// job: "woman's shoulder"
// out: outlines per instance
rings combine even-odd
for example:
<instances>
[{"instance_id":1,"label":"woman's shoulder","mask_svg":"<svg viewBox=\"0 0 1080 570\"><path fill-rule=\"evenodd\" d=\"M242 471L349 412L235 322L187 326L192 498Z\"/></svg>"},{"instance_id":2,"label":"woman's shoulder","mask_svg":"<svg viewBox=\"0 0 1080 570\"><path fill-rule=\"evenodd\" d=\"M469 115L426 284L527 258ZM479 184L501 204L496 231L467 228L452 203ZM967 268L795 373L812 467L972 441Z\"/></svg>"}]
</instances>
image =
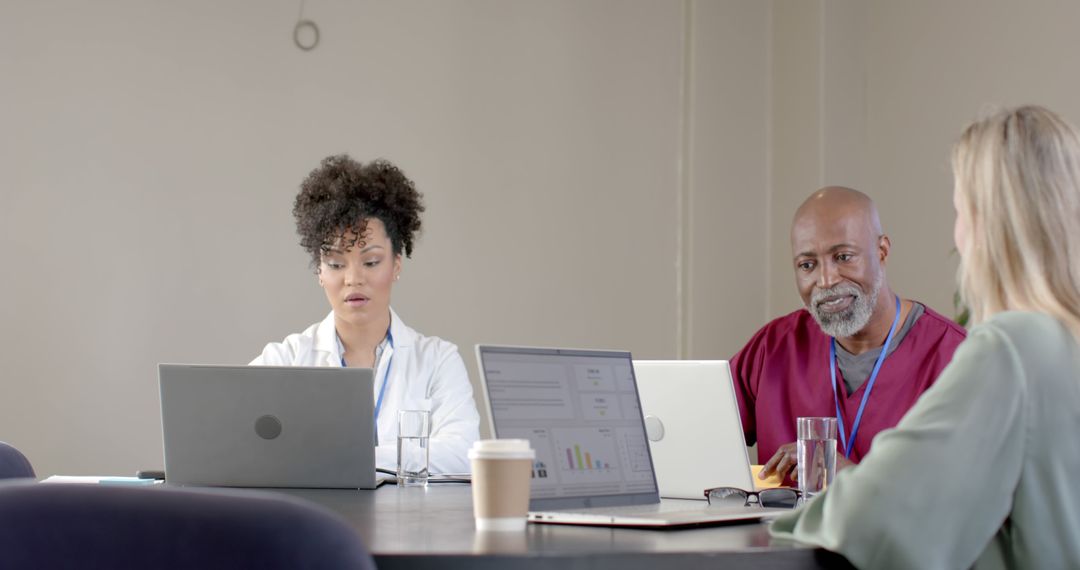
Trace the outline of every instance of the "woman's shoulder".
<instances>
[{"instance_id":1,"label":"woman's shoulder","mask_svg":"<svg viewBox=\"0 0 1080 570\"><path fill-rule=\"evenodd\" d=\"M972 328L969 338L980 340L1012 353L1011 357L1019 360L1028 371L1038 374L1060 375L1062 370L1080 371L1080 346L1067 327L1057 319L1044 313L1029 311L1007 311L996 314Z\"/></svg>"},{"instance_id":2,"label":"woman's shoulder","mask_svg":"<svg viewBox=\"0 0 1080 570\"><path fill-rule=\"evenodd\" d=\"M415 349L418 354L423 354L437 357L441 359L451 355L460 357L459 349L456 344L440 337L425 335L413 330L412 343Z\"/></svg>"},{"instance_id":3,"label":"woman's shoulder","mask_svg":"<svg viewBox=\"0 0 1080 570\"><path fill-rule=\"evenodd\" d=\"M1011 310L997 313L993 315L984 322L976 326L992 326L1007 330L1014 330L1038 328L1045 329L1056 329L1061 328L1061 324L1056 318L1044 313L1032 311Z\"/></svg>"},{"instance_id":4,"label":"woman's shoulder","mask_svg":"<svg viewBox=\"0 0 1080 570\"><path fill-rule=\"evenodd\" d=\"M1073 349L1076 343L1068 329L1057 319L1047 314L1033 311L1005 311L994 315L972 328L972 333L997 334L1006 337L1018 347L1028 348L1030 351L1041 352L1047 349Z\"/></svg>"},{"instance_id":5,"label":"woman's shoulder","mask_svg":"<svg viewBox=\"0 0 1080 570\"><path fill-rule=\"evenodd\" d=\"M394 313L395 321L392 325L392 333L394 337L394 342L404 342L412 347L415 358L424 360L431 359L441 362L449 358L461 361L461 357L457 345L440 337L427 335L421 333L407 325Z\"/></svg>"},{"instance_id":6,"label":"woman's shoulder","mask_svg":"<svg viewBox=\"0 0 1080 570\"><path fill-rule=\"evenodd\" d=\"M271 342L266 345L261 355L251 363L274 366L304 365L311 357L317 346L321 328L324 328L325 320L320 322L312 324L301 332L289 334L280 342Z\"/></svg>"}]
</instances>

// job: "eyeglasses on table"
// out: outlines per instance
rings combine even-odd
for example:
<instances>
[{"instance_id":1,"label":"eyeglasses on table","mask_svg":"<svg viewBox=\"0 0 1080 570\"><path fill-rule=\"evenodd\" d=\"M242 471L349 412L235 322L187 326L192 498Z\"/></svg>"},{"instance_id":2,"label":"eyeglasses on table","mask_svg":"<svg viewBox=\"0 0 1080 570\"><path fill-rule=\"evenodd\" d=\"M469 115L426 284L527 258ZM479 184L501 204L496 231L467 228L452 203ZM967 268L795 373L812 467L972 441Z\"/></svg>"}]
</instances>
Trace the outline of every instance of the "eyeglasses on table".
<instances>
[{"instance_id":1,"label":"eyeglasses on table","mask_svg":"<svg viewBox=\"0 0 1080 570\"><path fill-rule=\"evenodd\" d=\"M717 487L707 489L703 492L710 505L727 506L747 506L756 505L769 508L792 508L796 507L801 496L801 492L797 489L784 487L764 489L759 491L748 491L734 487Z\"/></svg>"}]
</instances>

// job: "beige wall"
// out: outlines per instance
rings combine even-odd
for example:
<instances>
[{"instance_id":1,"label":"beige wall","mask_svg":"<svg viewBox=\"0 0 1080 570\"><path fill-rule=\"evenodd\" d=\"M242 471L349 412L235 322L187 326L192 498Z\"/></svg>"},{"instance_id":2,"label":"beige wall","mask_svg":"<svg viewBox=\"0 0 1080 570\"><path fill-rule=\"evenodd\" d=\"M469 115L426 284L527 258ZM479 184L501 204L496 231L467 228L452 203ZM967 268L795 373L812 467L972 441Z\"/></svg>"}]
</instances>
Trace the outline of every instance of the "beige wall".
<instances>
[{"instance_id":1,"label":"beige wall","mask_svg":"<svg viewBox=\"0 0 1080 570\"><path fill-rule=\"evenodd\" d=\"M632 1L308 2L306 15L321 25L322 44L308 54L291 45L296 2L146 2L142 1L20 3L7 6L0 22L0 174L2 243L0 437L25 450L41 473L126 473L162 465L156 372L158 362L246 363L265 345L322 318L328 308L294 236L290 210L298 182L325 155L346 151L358 158L388 157L404 168L426 195L425 231L394 295L394 306L414 328L458 342L472 373L474 342L628 348L638 357L728 356L763 318L761 247L731 253L744 268L735 273L717 260L764 218L767 6L754 1L709 3ZM712 215L727 195L742 213Z\"/></svg>"},{"instance_id":2,"label":"beige wall","mask_svg":"<svg viewBox=\"0 0 1080 570\"><path fill-rule=\"evenodd\" d=\"M796 207L812 191L823 184L822 106L821 71L821 0L778 0L774 5L772 16L772 46L771 69L772 90L770 124L770 166L771 182L765 240L768 244L768 254L764 262L769 269L767 311L769 316L777 316L795 309L800 303L793 284L789 233L791 217Z\"/></svg>"},{"instance_id":3,"label":"beige wall","mask_svg":"<svg viewBox=\"0 0 1080 570\"><path fill-rule=\"evenodd\" d=\"M689 36L689 97L686 105L688 130L685 156L689 166L687 213L684 226L687 267L685 286L687 337L681 357L701 359L726 359L731 357L764 321L767 275L763 261L768 254L762 230L767 218L769 175L769 3L753 0L738 2L701 1L691 4L692 25Z\"/></svg>"},{"instance_id":4,"label":"beige wall","mask_svg":"<svg viewBox=\"0 0 1080 570\"><path fill-rule=\"evenodd\" d=\"M41 473L125 473L162 464L155 366L160 362L246 362L264 345L323 317L327 306L293 234L290 205L300 179L326 154L348 152L359 158L388 157L403 167L427 196L426 230L395 291L395 306L409 325L458 343L473 374L472 344L488 342L628 348L641 358L728 358L765 319L799 307L791 280L788 226L793 208L812 190L825 183L856 185L876 197L895 247L888 274L898 290L949 314L953 273L947 149L961 127L988 103L1043 102L1080 121L1079 81L1069 64L1080 43L1072 30L1080 5L1069 2L771 0L655 2L650 0L307 2L306 15L321 24L322 45L304 54L290 43L297 2L251 0L172 3L111 0L93 3L66 1L10 4L0 19L0 354L0 438L25 449Z\"/></svg>"},{"instance_id":5,"label":"beige wall","mask_svg":"<svg viewBox=\"0 0 1080 570\"><path fill-rule=\"evenodd\" d=\"M1040 0L1029 2L969 0L938 1L774 0L773 5L773 115L771 236L774 277L770 281L769 312L774 315L799 306L790 277L787 227L795 205L818 185L839 184L859 187L876 199L893 246L887 274L899 294L921 300L947 316L953 316L952 297L956 259L952 253L951 176L948 163L951 144L965 125L988 108L1029 103L1044 104L1080 123L1080 79L1073 70L1071 55L1080 50L1080 38L1072 28L1080 18L1080 4L1066 1Z\"/></svg>"}]
</instances>

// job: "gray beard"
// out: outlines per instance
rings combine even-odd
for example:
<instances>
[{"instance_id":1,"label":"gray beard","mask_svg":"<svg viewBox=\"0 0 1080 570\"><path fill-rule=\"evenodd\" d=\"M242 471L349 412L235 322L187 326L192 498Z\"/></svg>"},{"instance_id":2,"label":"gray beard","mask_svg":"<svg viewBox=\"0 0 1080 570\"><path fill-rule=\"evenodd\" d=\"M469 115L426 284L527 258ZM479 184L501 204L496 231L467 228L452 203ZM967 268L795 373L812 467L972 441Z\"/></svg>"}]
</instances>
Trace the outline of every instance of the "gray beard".
<instances>
[{"instance_id":1,"label":"gray beard","mask_svg":"<svg viewBox=\"0 0 1080 570\"><path fill-rule=\"evenodd\" d=\"M825 334L837 338L844 338L853 336L866 327L872 315L883 280L879 277L873 283L870 292L864 295L856 286L849 284L840 284L829 289L816 289L812 294L810 303L806 308L821 328ZM819 308L819 303L832 296L837 295L850 295L854 297L853 304L841 313L826 313Z\"/></svg>"}]
</instances>

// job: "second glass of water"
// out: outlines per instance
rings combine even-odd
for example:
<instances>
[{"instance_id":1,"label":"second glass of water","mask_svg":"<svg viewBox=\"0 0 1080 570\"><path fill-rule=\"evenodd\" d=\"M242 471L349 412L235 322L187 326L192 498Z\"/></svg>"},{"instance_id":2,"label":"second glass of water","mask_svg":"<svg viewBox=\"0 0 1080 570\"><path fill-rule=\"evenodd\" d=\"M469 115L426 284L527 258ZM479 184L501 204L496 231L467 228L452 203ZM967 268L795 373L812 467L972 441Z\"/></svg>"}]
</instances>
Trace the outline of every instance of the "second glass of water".
<instances>
[{"instance_id":1,"label":"second glass of water","mask_svg":"<svg viewBox=\"0 0 1080 570\"><path fill-rule=\"evenodd\" d=\"M825 491L832 482L836 471L836 446L837 421L835 417L799 417L797 421L797 475L799 488L802 493L803 501L808 501L819 493Z\"/></svg>"},{"instance_id":2,"label":"second glass of water","mask_svg":"<svg viewBox=\"0 0 1080 570\"><path fill-rule=\"evenodd\" d=\"M427 486L429 473L429 454L430 412L426 410L402 410L398 412L397 469L397 480L399 486Z\"/></svg>"}]
</instances>

